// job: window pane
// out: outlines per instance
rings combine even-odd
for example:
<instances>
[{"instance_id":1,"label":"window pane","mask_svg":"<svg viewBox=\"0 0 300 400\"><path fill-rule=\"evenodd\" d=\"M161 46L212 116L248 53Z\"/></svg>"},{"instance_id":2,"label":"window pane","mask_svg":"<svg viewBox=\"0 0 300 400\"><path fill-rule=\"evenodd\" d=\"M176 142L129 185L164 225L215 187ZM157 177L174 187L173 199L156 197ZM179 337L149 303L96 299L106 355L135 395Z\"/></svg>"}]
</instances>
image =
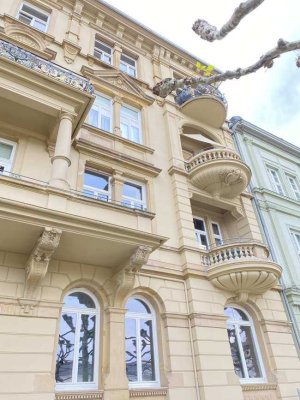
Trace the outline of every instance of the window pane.
<instances>
[{"instance_id":1,"label":"window pane","mask_svg":"<svg viewBox=\"0 0 300 400\"><path fill-rule=\"evenodd\" d=\"M45 22L47 22L48 16L39 11L24 4L22 7L22 10L27 13L35 17L40 19Z\"/></svg>"},{"instance_id":2,"label":"window pane","mask_svg":"<svg viewBox=\"0 0 300 400\"><path fill-rule=\"evenodd\" d=\"M95 48L96 46L99 50L100 49L109 54L111 54L112 50L110 47L98 41L95 41Z\"/></svg>"},{"instance_id":3,"label":"window pane","mask_svg":"<svg viewBox=\"0 0 300 400\"><path fill-rule=\"evenodd\" d=\"M80 343L79 346L78 372L77 382L90 382L94 381L94 374L95 352L95 327L96 315L81 315Z\"/></svg>"},{"instance_id":4,"label":"window pane","mask_svg":"<svg viewBox=\"0 0 300 400\"><path fill-rule=\"evenodd\" d=\"M123 54L121 54L121 60L128 64L132 66L135 66L135 60L132 59Z\"/></svg>"},{"instance_id":5,"label":"window pane","mask_svg":"<svg viewBox=\"0 0 300 400\"><path fill-rule=\"evenodd\" d=\"M250 326L241 326L237 329L239 329L239 333L241 340L245 360L248 372L249 378L257 378L262 376L261 373L258 362L255 348L253 340Z\"/></svg>"},{"instance_id":6,"label":"window pane","mask_svg":"<svg viewBox=\"0 0 300 400\"><path fill-rule=\"evenodd\" d=\"M214 223L212 223L213 234L214 233L216 235L220 235L220 233L218 225Z\"/></svg>"},{"instance_id":7,"label":"window pane","mask_svg":"<svg viewBox=\"0 0 300 400\"><path fill-rule=\"evenodd\" d=\"M195 229L203 231L205 231L204 221L199 219L195 219L194 217L194 225Z\"/></svg>"},{"instance_id":8,"label":"window pane","mask_svg":"<svg viewBox=\"0 0 300 400\"><path fill-rule=\"evenodd\" d=\"M10 160L12 154L13 148L14 147L5 143L0 143L0 157L1 159Z\"/></svg>"},{"instance_id":9,"label":"window pane","mask_svg":"<svg viewBox=\"0 0 300 400\"><path fill-rule=\"evenodd\" d=\"M137 127L131 126L131 140L137 143L141 142L140 141L140 133L138 128Z\"/></svg>"},{"instance_id":10,"label":"window pane","mask_svg":"<svg viewBox=\"0 0 300 400\"><path fill-rule=\"evenodd\" d=\"M34 20L33 25L31 25L35 28L40 30L41 31L45 31L46 27L46 23L42 22L43 21Z\"/></svg>"},{"instance_id":11,"label":"window pane","mask_svg":"<svg viewBox=\"0 0 300 400\"><path fill-rule=\"evenodd\" d=\"M75 292L65 297L64 301L64 305L69 307L82 309L87 308L95 308L95 304L91 297L86 294L87 293L79 292Z\"/></svg>"},{"instance_id":12,"label":"window pane","mask_svg":"<svg viewBox=\"0 0 300 400\"><path fill-rule=\"evenodd\" d=\"M89 123L92 125L97 127L98 125L98 116L99 114L97 109L93 108L92 108L89 113Z\"/></svg>"},{"instance_id":13,"label":"window pane","mask_svg":"<svg viewBox=\"0 0 300 400\"><path fill-rule=\"evenodd\" d=\"M102 129L109 132L110 130L110 118L108 116L102 115L101 116L101 129Z\"/></svg>"},{"instance_id":14,"label":"window pane","mask_svg":"<svg viewBox=\"0 0 300 400\"><path fill-rule=\"evenodd\" d=\"M145 313L149 314L151 313L149 308L142 300L130 298L127 302L125 308L127 308L129 312L141 313Z\"/></svg>"},{"instance_id":15,"label":"window pane","mask_svg":"<svg viewBox=\"0 0 300 400\"><path fill-rule=\"evenodd\" d=\"M230 307L226 307L224 311L225 315L229 317L231 320L240 321L248 321L248 318L245 313L241 310Z\"/></svg>"},{"instance_id":16,"label":"window pane","mask_svg":"<svg viewBox=\"0 0 300 400\"><path fill-rule=\"evenodd\" d=\"M128 74L131 76L135 77L135 69L131 67L129 67L128 70Z\"/></svg>"},{"instance_id":17,"label":"window pane","mask_svg":"<svg viewBox=\"0 0 300 400\"><path fill-rule=\"evenodd\" d=\"M134 199L141 200L142 200L142 189L140 186L130 183L126 182L123 186L123 195Z\"/></svg>"},{"instance_id":18,"label":"window pane","mask_svg":"<svg viewBox=\"0 0 300 400\"><path fill-rule=\"evenodd\" d=\"M84 185L85 185L96 188L102 190L108 191L109 185L109 177L104 175L96 174L90 172L86 172L84 175Z\"/></svg>"},{"instance_id":19,"label":"window pane","mask_svg":"<svg viewBox=\"0 0 300 400\"><path fill-rule=\"evenodd\" d=\"M153 339L152 320L140 320L140 343L142 375L142 381L154 381L155 379L154 353L153 343Z\"/></svg>"},{"instance_id":20,"label":"window pane","mask_svg":"<svg viewBox=\"0 0 300 400\"><path fill-rule=\"evenodd\" d=\"M227 325L227 330L230 346L232 358L234 366L235 373L241 378L245 378L245 375L242 367L241 356L239 350L236 334L234 325Z\"/></svg>"},{"instance_id":21,"label":"window pane","mask_svg":"<svg viewBox=\"0 0 300 400\"><path fill-rule=\"evenodd\" d=\"M120 65L120 70L123 72L127 72L127 65L121 62Z\"/></svg>"},{"instance_id":22,"label":"window pane","mask_svg":"<svg viewBox=\"0 0 300 400\"><path fill-rule=\"evenodd\" d=\"M61 383L72 382L72 374L74 354L75 333L76 321L76 314L64 313L62 316L60 324L60 332L59 336L57 353L56 366L56 382Z\"/></svg>"},{"instance_id":23,"label":"window pane","mask_svg":"<svg viewBox=\"0 0 300 400\"><path fill-rule=\"evenodd\" d=\"M126 318L125 323L125 330L126 362L126 371L127 377L130 382L138 381L137 370L137 350L136 327L136 321L132 319Z\"/></svg>"},{"instance_id":24,"label":"window pane","mask_svg":"<svg viewBox=\"0 0 300 400\"><path fill-rule=\"evenodd\" d=\"M121 113L128 117L129 116L130 118L135 120L138 121L138 116L139 112L124 106L122 106L121 111Z\"/></svg>"},{"instance_id":25,"label":"window pane","mask_svg":"<svg viewBox=\"0 0 300 400\"><path fill-rule=\"evenodd\" d=\"M28 25L30 25L32 18L32 17L27 16L21 13L20 12L19 17L18 19L22 22Z\"/></svg>"}]
</instances>

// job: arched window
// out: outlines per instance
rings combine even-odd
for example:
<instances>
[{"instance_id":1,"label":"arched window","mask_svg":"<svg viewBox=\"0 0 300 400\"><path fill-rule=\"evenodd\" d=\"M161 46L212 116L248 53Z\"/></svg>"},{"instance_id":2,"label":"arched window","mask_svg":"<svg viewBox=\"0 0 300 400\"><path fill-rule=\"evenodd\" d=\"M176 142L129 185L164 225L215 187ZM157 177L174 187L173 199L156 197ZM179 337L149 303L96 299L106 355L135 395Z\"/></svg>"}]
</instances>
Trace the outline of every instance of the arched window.
<instances>
[{"instance_id":1,"label":"arched window","mask_svg":"<svg viewBox=\"0 0 300 400\"><path fill-rule=\"evenodd\" d=\"M97 387L97 371L99 326L99 309L98 304L94 296L82 289L76 289L65 296L60 323L60 329L58 341L56 364L56 388L59 390L89 389Z\"/></svg>"},{"instance_id":2,"label":"arched window","mask_svg":"<svg viewBox=\"0 0 300 400\"><path fill-rule=\"evenodd\" d=\"M130 387L140 387L159 386L158 360L156 334L156 329L155 316L150 306L142 299L136 297L128 299L126 306L127 310L125 322L125 334L126 356L126 372Z\"/></svg>"},{"instance_id":3,"label":"arched window","mask_svg":"<svg viewBox=\"0 0 300 400\"><path fill-rule=\"evenodd\" d=\"M240 309L231 307L227 307L225 310L225 314L228 318L227 323L227 330L231 351L235 372L239 377L242 382L252 382L265 381L265 374L261 356L253 325L251 318L247 316L246 312Z\"/></svg>"}]
</instances>

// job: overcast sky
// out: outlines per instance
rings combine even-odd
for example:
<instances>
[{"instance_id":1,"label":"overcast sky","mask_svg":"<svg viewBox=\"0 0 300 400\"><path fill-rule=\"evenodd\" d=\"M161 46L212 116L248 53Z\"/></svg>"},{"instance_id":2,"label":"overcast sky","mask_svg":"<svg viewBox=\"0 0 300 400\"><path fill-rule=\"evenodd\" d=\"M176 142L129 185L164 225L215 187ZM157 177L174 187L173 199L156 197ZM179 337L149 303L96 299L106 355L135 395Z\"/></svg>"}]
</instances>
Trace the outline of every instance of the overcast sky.
<instances>
[{"instance_id":1,"label":"overcast sky","mask_svg":"<svg viewBox=\"0 0 300 400\"><path fill-rule=\"evenodd\" d=\"M192 31L191 27L196 18L204 19L220 28L223 23L228 20L240 0L185 0L181 2L172 0L107 0L105 1L196 56L222 70L244 67L255 62L266 51L274 47L279 37L291 41L300 39L300 0L267 0L257 9L242 21L238 28L221 41L210 43L203 41ZM282 138L300 146L300 69L295 66L296 52L281 56L276 62L272 69L263 70L241 79L222 83L221 90L226 96L229 104L228 117L238 115L252 123Z\"/></svg>"}]
</instances>

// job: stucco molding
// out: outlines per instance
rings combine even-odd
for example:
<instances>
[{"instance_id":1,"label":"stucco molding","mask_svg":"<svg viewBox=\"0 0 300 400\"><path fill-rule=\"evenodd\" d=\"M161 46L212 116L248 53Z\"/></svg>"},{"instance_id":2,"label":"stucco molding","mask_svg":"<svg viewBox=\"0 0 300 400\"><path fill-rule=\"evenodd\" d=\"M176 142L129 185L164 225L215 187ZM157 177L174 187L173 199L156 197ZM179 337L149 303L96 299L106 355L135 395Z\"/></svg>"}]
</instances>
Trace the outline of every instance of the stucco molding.
<instances>
[{"instance_id":1,"label":"stucco molding","mask_svg":"<svg viewBox=\"0 0 300 400\"><path fill-rule=\"evenodd\" d=\"M276 390L277 388L277 384L265 383L261 384L245 384L241 385L243 391L261 391L272 390Z\"/></svg>"},{"instance_id":2,"label":"stucco molding","mask_svg":"<svg viewBox=\"0 0 300 400\"><path fill-rule=\"evenodd\" d=\"M69 393L71 392L67 393L56 393L55 396L55 400L102 400L103 398L103 392L75 392Z\"/></svg>"},{"instance_id":3,"label":"stucco molding","mask_svg":"<svg viewBox=\"0 0 300 400\"><path fill-rule=\"evenodd\" d=\"M129 393L130 398L143 397L150 397L163 396L167 396L168 392L167 388L159 388L157 389L142 389L130 390Z\"/></svg>"},{"instance_id":4,"label":"stucco molding","mask_svg":"<svg viewBox=\"0 0 300 400\"><path fill-rule=\"evenodd\" d=\"M50 227L46 227L41 235L38 239L34 248L31 253L26 266L26 280L24 297L32 297L36 287L38 286L41 281L45 276L47 272L49 263L52 255L58 246L62 232L61 230Z\"/></svg>"}]
</instances>

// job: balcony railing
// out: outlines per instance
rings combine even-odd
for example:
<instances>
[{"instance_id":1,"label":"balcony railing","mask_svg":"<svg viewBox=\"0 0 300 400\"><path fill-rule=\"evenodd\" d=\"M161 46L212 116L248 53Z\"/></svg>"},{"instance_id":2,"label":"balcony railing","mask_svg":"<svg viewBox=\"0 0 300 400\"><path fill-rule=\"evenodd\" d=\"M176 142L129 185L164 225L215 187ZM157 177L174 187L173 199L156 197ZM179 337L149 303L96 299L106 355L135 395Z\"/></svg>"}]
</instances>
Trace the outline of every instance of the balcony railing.
<instances>
[{"instance_id":1,"label":"balcony railing","mask_svg":"<svg viewBox=\"0 0 300 400\"><path fill-rule=\"evenodd\" d=\"M211 85L206 85L200 84L195 88L193 88L189 86L187 88L187 86L182 89L177 89L176 93L175 100L178 105L182 105L190 99L200 97L205 95L212 96L222 101L222 102L227 109L227 101L225 97L218 89Z\"/></svg>"},{"instance_id":2,"label":"balcony railing","mask_svg":"<svg viewBox=\"0 0 300 400\"><path fill-rule=\"evenodd\" d=\"M150 211L148 211L145 205L142 205L137 202L133 202L129 203L123 200L121 201L113 200L108 196L103 196L105 195L100 196L96 194L87 193L84 188L82 192L72 189L68 190L61 190L64 192L70 197L76 198L89 199L96 201L103 204L113 204L123 208L124 209L131 209L134 211L138 211L146 214L153 215ZM51 188L48 182L43 181L39 180L33 178L10 172L6 171L0 169L0 181L2 177L6 177L14 180L23 182L25 184L27 183L31 185L34 185L45 188Z\"/></svg>"},{"instance_id":3,"label":"balcony railing","mask_svg":"<svg viewBox=\"0 0 300 400\"><path fill-rule=\"evenodd\" d=\"M44 75L48 76L60 82L71 86L82 91L92 94L94 93L94 88L92 84L90 84L89 80L75 73L63 68L36 55L4 40L0 40L0 56L17 63L27 68L40 73Z\"/></svg>"},{"instance_id":4,"label":"balcony railing","mask_svg":"<svg viewBox=\"0 0 300 400\"><path fill-rule=\"evenodd\" d=\"M189 173L190 172L197 166L208 162L220 160L235 160L239 161L241 160L239 155L234 151L229 149L220 148L218 149L214 148L214 149L207 150L200 153L195 156L186 163L186 169Z\"/></svg>"}]
</instances>

